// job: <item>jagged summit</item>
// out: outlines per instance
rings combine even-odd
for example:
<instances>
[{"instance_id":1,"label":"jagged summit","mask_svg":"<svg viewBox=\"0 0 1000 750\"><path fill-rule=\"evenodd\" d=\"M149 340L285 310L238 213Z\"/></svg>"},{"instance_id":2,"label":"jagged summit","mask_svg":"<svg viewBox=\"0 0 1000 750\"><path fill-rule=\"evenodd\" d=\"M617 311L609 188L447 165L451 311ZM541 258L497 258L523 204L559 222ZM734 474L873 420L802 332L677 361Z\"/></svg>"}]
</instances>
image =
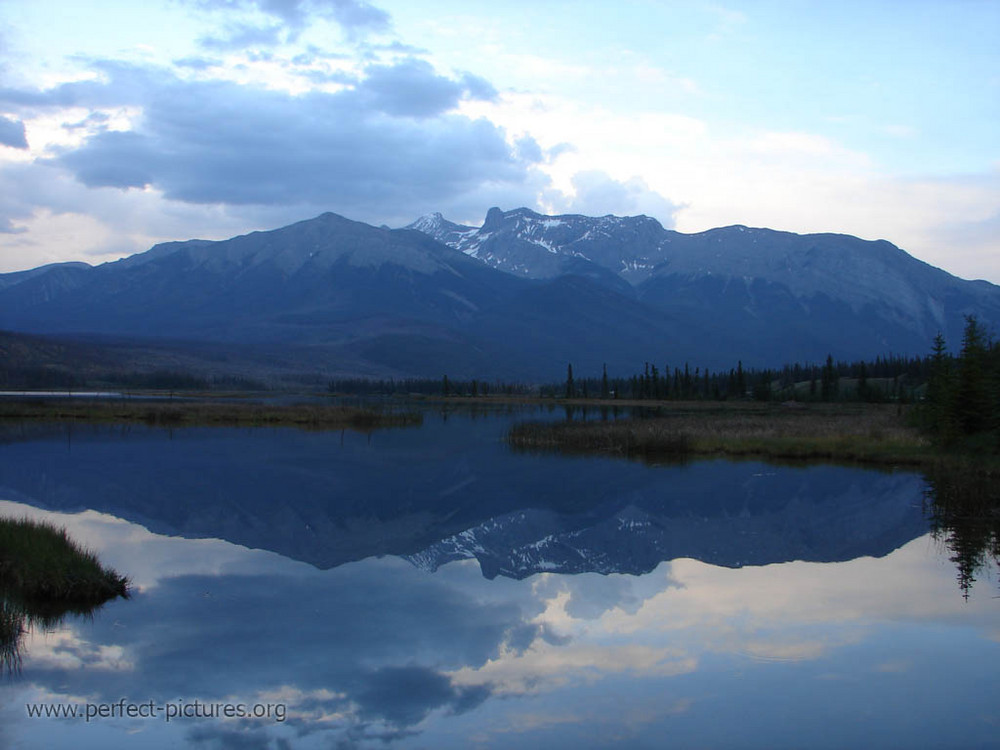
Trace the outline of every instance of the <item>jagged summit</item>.
<instances>
[{"instance_id":1,"label":"jagged summit","mask_svg":"<svg viewBox=\"0 0 1000 750\"><path fill-rule=\"evenodd\" d=\"M665 230L659 222L647 216L620 217L612 215L591 217L575 214L547 216L524 207L506 211L494 206L488 211L481 228L460 227L442 219L422 219L409 226L420 229L418 224L434 226L428 233L437 239L496 268L525 278L542 279L553 278L567 273L604 274L608 271L630 281L653 267L658 258L660 241Z\"/></svg>"},{"instance_id":2,"label":"jagged summit","mask_svg":"<svg viewBox=\"0 0 1000 750\"><path fill-rule=\"evenodd\" d=\"M423 216L405 227L405 229L419 231L451 247L455 247L461 243L461 238L468 234L475 232L476 228L466 226L451 222L445 219L439 211Z\"/></svg>"}]
</instances>

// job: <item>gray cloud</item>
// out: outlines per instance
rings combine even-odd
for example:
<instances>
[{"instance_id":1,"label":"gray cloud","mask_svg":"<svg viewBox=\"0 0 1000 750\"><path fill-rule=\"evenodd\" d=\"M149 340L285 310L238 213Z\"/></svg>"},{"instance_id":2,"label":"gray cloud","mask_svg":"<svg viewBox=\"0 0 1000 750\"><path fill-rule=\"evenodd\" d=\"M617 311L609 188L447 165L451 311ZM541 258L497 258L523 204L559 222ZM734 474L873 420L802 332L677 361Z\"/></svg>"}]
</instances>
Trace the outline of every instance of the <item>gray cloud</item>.
<instances>
[{"instance_id":1,"label":"gray cloud","mask_svg":"<svg viewBox=\"0 0 1000 750\"><path fill-rule=\"evenodd\" d=\"M202 57L192 56L173 60L173 65L179 68L185 68L200 71L204 71L220 65L222 60Z\"/></svg>"},{"instance_id":2,"label":"gray cloud","mask_svg":"<svg viewBox=\"0 0 1000 750\"><path fill-rule=\"evenodd\" d=\"M0 216L0 234L22 234L27 231L23 228L15 227L10 217Z\"/></svg>"},{"instance_id":3,"label":"gray cloud","mask_svg":"<svg viewBox=\"0 0 1000 750\"><path fill-rule=\"evenodd\" d=\"M290 39L284 27L278 24L263 26L257 26L250 24L238 24L228 27L225 36L204 36L198 40L200 45L209 50L226 51L242 49L257 46L272 46Z\"/></svg>"},{"instance_id":4,"label":"gray cloud","mask_svg":"<svg viewBox=\"0 0 1000 750\"><path fill-rule=\"evenodd\" d=\"M515 143L518 155L525 160L534 163L543 161L544 156L541 148L535 139L530 136L526 135L519 138Z\"/></svg>"},{"instance_id":5,"label":"gray cloud","mask_svg":"<svg viewBox=\"0 0 1000 750\"><path fill-rule=\"evenodd\" d=\"M393 65L375 65L367 67L365 80L358 86L358 92L372 107L388 114L419 117L432 117L455 107L461 98L463 87L460 83L435 74L431 65L423 60L409 59Z\"/></svg>"},{"instance_id":6,"label":"gray cloud","mask_svg":"<svg viewBox=\"0 0 1000 750\"><path fill-rule=\"evenodd\" d=\"M0 145L8 146L13 148L22 149L28 149L28 144L26 138L24 123L19 120L6 117L0 115Z\"/></svg>"},{"instance_id":7,"label":"gray cloud","mask_svg":"<svg viewBox=\"0 0 1000 750\"><path fill-rule=\"evenodd\" d=\"M485 101L494 101L498 99L499 94L495 87L487 80L481 77L466 72L462 76L462 82L470 98Z\"/></svg>"},{"instance_id":8,"label":"gray cloud","mask_svg":"<svg viewBox=\"0 0 1000 750\"><path fill-rule=\"evenodd\" d=\"M132 132L98 131L79 147L65 149L46 164L67 169L86 187L134 188L152 185L168 198L193 204L268 205L318 205L356 216L371 216L374 207L399 206L400 216L382 214L384 220L411 219L413 201L442 206L487 184L495 191L528 194L533 156L509 147L502 128L448 112L465 96L473 95L462 81L438 75L427 62L409 59L392 66L371 66L356 87L335 93L315 92L298 96L221 81L184 81L162 70L103 63L100 68L108 80L66 84L44 92L0 90L0 100L26 108L76 106L141 106L144 114Z\"/></svg>"},{"instance_id":9,"label":"gray cloud","mask_svg":"<svg viewBox=\"0 0 1000 750\"><path fill-rule=\"evenodd\" d=\"M433 710L447 706L453 713L462 713L476 707L488 698L491 691L485 686L455 687L448 677L430 668L417 666L397 667L393 666L380 669L366 677L364 687L354 698L360 707L362 716L384 719L398 726L414 726Z\"/></svg>"},{"instance_id":10,"label":"gray cloud","mask_svg":"<svg viewBox=\"0 0 1000 750\"><path fill-rule=\"evenodd\" d=\"M386 12L366 2L355 0L326 0L315 4L321 7L327 7L333 18L345 28L354 29L363 29L375 31L383 31L388 30L390 23L390 17Z\"/></svg>"},{"instance_id":11,"label":"gray cloud","mask_svg":"<svg viewBox=\"0 0 1000 750\"><path fill-rule=\"evenodd\" d=\"M306 27L311 18L318 17L336 21L351 37L370 32L384 32L390 28L391 20L388 13L363 0L188 0L189 4L202 10L230 12L239 11L257 11L281 23L292 37Z\"/></svg>"}]
</instances>

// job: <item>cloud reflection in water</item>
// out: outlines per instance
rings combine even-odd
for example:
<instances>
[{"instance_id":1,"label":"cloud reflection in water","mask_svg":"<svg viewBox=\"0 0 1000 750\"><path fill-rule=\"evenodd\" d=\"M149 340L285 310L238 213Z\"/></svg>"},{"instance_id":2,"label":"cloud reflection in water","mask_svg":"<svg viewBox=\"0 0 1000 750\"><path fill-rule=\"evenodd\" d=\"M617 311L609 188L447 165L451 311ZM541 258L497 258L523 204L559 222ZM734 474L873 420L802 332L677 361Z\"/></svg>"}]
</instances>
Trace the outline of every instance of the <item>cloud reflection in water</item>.
<instances>
[{"instance_id":1,"label":"cloud reflection in water","mask_svg":"<svg viewBox=\"0 0 1000 750\"><path fill-rule=\"evenodd\" d=\"M795 744L919 744L929 738L988 746L1000 713L983 689L1000 661L995 602L987 589L964 602L956 595L953 567L924 536L887 556L830 564L799 562L731 569L680 558L642 576L537 574L523 580L484 579L475 560L452 562L431 574L397 558L372 558L325 571L277 555L217 540L165 537L95 511L63 516L4 502L0 512L54 519L115 567L134 575L140 590L132 601L111 603L92 620L73 621L56 632L29 636L21 681L4 686L4 722L25 747L60 746L61 737L104 744L123 731L138 732L152 748L179 741L198 747L276 747L279 740L305 747L369 745L463 747L477 740L488 746L657 746L667 734L678 747L694 744L753 747ZM213 700L288 703L287 722L189 720L168 725L144 719L67 726L67 722L27 721L17 707L26 700L116 701L125 696L137 701Z\"/></svg>"}]
</instances>

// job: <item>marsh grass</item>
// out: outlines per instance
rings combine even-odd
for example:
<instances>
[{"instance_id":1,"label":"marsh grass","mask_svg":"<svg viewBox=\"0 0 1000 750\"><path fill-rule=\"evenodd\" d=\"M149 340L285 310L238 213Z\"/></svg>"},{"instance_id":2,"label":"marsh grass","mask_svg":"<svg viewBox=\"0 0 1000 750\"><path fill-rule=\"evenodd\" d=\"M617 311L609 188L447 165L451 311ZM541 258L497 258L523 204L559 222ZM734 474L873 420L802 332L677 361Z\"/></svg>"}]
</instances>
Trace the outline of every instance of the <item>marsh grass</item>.
<instances>
[{"instance_id":1,"label":"marsh grass","mask_svg":"<svg viewBox=\"0 0 1000 750\"><path fill-rule=\"evenodd\" d=\"M939 458L927 439L908 423L905 414L893 405L773 405L755 406L741 405L708 407L680 405L664 409L660 417L579 422L528 422L514 426L507 435L508 444L516 450L547 450L584 455L608 455L652 461L714 457L798 461L815 461L922 466Z\"/></svg>"},{"instance_id":2,"label":"marsh grass","mask_svg":"<svg viewBox=\"0 0 1000 750\"><path fill-rule=\"evenodd\" d=\"M128 580L102 565L93 553L80 547L69 538L64 529L26 519L0 519L0 592L7 598L36 604L41 610L51 603L54 615L62 607L78 605L85 607L99 604L118 596L128 597Z\"/></svg>"},{"instance_id":3,"label":"marsh grass","mask_svg":"<svg viewBox=\"0 0 1000 750\"><path fill-rule=\"evenodd\" d=\"M89 614L106 602L117 597L129 598L129 579L101 565L96 556L70 540L64 529L26 519L0 519L0 664L9 672L19 671L21 639L35 625L47 628L56 627L68 614Z\"/></svg>"},{"instance_id":4,"label":"marsh grass","mask_svg":"<svg viewBox=\"0 0 1000 750\"><path fill-rule=\"evenodd\" d=\"M273 405L235 401L150 401L115 399L84 401L72 401L68 399L26 399L0 399L0 420L29 420L111 422L136 422L165 427L198 426L288 426L306 429L351 429L363 431L386 427L418 426L423 419L418 412L379 411L354 407L321 404Z\"/></svg>"}]
</instances>

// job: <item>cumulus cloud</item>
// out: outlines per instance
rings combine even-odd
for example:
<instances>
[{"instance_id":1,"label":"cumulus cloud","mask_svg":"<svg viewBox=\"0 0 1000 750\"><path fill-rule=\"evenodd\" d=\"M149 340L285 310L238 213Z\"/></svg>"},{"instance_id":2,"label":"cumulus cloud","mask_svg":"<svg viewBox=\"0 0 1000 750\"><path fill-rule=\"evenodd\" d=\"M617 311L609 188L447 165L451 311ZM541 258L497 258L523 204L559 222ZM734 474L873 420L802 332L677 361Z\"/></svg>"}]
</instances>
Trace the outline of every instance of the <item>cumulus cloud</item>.
<instances>
[{"instance_id":1,"label":"cumulus cloud","mask_svg":"<svg viewBox=\"0 0 1000 750\"><path fill-rule=\"evenodd\" d=\"M469 88L468 81L439 75L427 62L409 59L390 65L369 66L355 86L334 93L315 91L300 96L218 80L186 81L162 69L106 64L100 69L106 79L70 83L45 91L0 90L0 100L23 107L133 107L142 111L130 130L98 129L79 146L64 146L45 164L66 169L88 188L153 188L172 200L201 204L327 205L352 215L360 209L406 203L418 195L444 204L458 194L476 190L482 183L519 186L528 183L533 153L523 138L517 149L508 144L504 130L483 119L474 120L451 111L462 98L483 93Z\"/></svg>"},{"instance_id":2,"label":"cumulus cloud","mask_svg":"<svg viewBox=\"0 0 1000 750\"><path fill-rule=\"evenodd\" d=\"M370 106L388 114L419 117L432 117L454 108L461 98L463 87L460 83L435 74L431 65L424 60L409 59L392 65L372 65L366 71L366 77L357 88L358 95Z\"/></svg>"},{"instance_id":3,"label":"cumulus cloud","mask_svg":"<svg viewBox=\"0 0 1000 750\"><path fill-rule=\"evenodd\" d=\"M226 58L208 55L178 58L171 67L77 58L86 67L76 79L45 88L0 85L0 142L26 151L33 160L0 164L0 232L4 272L58 260L111 260L168 239L199 237L219 239L248 231L273 228L330 210L371 224L405 225L424 212L441 211L460 220L481 221L485 205L534 205L551 180L542 170L545 154L529 133L510 137L504 127L462 109L470 102L492 102L499 96L491 82L465 70L445 74L401 47L386 54L359 55L308 46L291 58L260 52L241 69ZM245 22L246 39L260 31L263 12L274 28L305 13L363 14L366 4L303 2L281 4L220 0L201 3L201 8L233 12L235 22ZM268 78L268 70L281 78L284 89ZM27 143L24 125L37 136Z\"/></svg>"},{"instance_id":4,"label":"cumulus cloud","mask_svg":"<svg viewBox=\"0 0 1000 750\"><path fill-rule=\"evenodd\" d=\"M356 38L369 33L385 32L391 27L391 20L388 13L363 0L188 0L188 4L205 11L219 11L231 14L238 12L254 13L269 20L262 25L240 22L232 24L225 35L205 37L200 41L207 47L219 49L232 49L246 46L275 44L294 40L308 25L313 18L321 18L336 22L349 37Z\"/></svg>"},{"instance_id":5,"label":"cumulus cloud","mask_svg":"<svg viewBox=\"0 0 1000 750\"><path fill-rule=\"evenodd\" d=\"M283 32L283 27L278 24L259 26L251 24L236 24L229 27L223 36L207 35L199 39L199 43L207 49L221 52L259 46L272 46L280 43L287 37Z\"/></svg>"},{"instance_id":6,"label":"cumulus cloud","mask_svg":"<svg viewBox=\"0 0 1000 750\"><path fill-rule=\"evenodd\" d=\"M0 145L6 146L18 149L28 149L28 144L26 138L24 123L22 121L4 116L0 116Z\"/></svg>"}]
</instances>

